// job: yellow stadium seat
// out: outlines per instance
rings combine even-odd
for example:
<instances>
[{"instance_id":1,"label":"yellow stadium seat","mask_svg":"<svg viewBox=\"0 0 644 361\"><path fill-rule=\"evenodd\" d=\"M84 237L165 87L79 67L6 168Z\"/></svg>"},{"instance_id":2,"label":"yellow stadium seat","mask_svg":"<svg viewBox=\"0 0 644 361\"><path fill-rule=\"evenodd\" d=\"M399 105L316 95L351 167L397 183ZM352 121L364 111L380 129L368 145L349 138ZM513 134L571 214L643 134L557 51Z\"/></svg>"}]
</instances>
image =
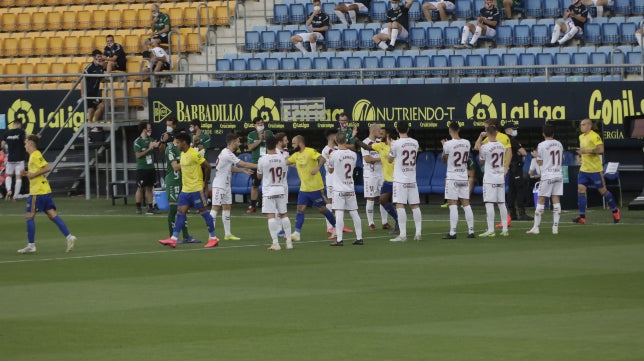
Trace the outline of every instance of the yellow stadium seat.
<instances>
[{"instance_id":1,"label":"yellow stadium seat","mask_svg":"<svg viewBox=\"0 0 644 361\"><path fill-rule=\"evenodd\" d=\"M78 50L79 54L91 54L94 49L97 49L94 45L94 39L92 36L86 35L80 35L78 38ZM99 50L101 50L100 47Z\"/></svg>"},{"instance_id":2,"label":"yellow stadium seat","mask_svg":"<svg viewBox=\"0 0 644 361\"><path fill-rule=\"evenodd\" d=\"M140 47L140 37L137 35L129 34L125 36L123 44L122 44L126 53L135 53L139 51Z\"/></svg>"},{"instance_id":3,"label":"yellow stadium seat","mask_svg":"<svg viewBox=\"0 0 644 361\"><path fill-rule=\"evenodd\" d=\"M104 10L99 9L92 11L92 23L90 27L94 29L103 29L107 27L108 20L106 11Z\"/></svg>"},{"instance_id":4,"label":"yellow stadium seat","mask_svg":"<svg viewBox=\"0 0 644 361\"><path fill-rule=\"evenodd\" d=\"M69 11L63 11L62 18L63 28L69 30L80 28L78 23L77 20L77 14L75 11L71 11L67 10Z\"/></svg>"},{"instance_id":5,"label":"yellow stadium seat","mask_svg":"<svg viewBox=\"0 0 644 361\"><path fill-rule=\"evenodd\" d=\"M84 68L81 63L73 61L71 61L65 64L64 73L66 74L70 74L69 76L65 77L64 81L75 81L78 77L83 71Z\"/></svg>"},{"instance_id":6,"label":"yellow stadium seat","mask_svg":"<svg viewBox=\"0 0 644 361\"><path fill-rule=\"evenodd\" d=\"M215 24L219 26L226 26L230 24L229 19L228 10L226 6L217 6L215 10L215 15L216 17Z\"/></svg>"},{"instance_id":7,"label":"yellow stadium seat","mask_svg":"<svg viewBox=\"0 0 644 361\"><path fill-rule=\"evenodd\" d=\"M34 51L34 55L37 56L48 56L49 54L49 39L46 37L42 36L38 36L34 38L34 45L33 43Z\"/></svg>"},{"instance_id":8,"label":"yellow stadium seat","mask_svg":"<svg viewBox=\"0 0 644 361\"><path fill-rule=\"evenodd\" d=\"M81 10L76 12L77 18L77 28L80 29L88 29L93 28L92 23L92 15L90 11L86 10Z\"/></svg>"},{"instance_id":9,"label":"yellow stadium seat","mask_svg":"<svg viewBox=\"0 0 644 361\"><path fill-rule=\"evenodd\" d=\"M52 11L47 13L47 26L48 30L62 30L63 28L63 22L62 15L60 12L56 12Z\"/></svg>"},{"instance_id":10,"label":"yellow stadium seat","mask_svg":"<svg viewBox=\"0 0 644 361\"><path fill-rule=\"evenodd\" d=\"M27 75L31 75L34 74L34 64L30 63L20 63L19 66L19 74ZM31 77L29 80L31 81Z\"/></svg>"},{"instance_id":11,"label":"yellow stadium seat","mask_svg":"<svg viewBox=\"0 0 644 361\"><path fill-rule=\"evenodd\" d=\"M199 33L188 33L186 37L186 52L201 52L201 46L199 37Z\"/></svg>"},{"instance_id":12,"label":"yellow stadium seat","mask_svg":"<svg viewBox=\"0 0 644 361\"><path fill-rule=\"evenodd\" d=\"M126 65L126 72L131 73L140 73L142 69L141 68L142 57L140 56L130 56L127 58Z\"/></svg>"},{"instance_id":13,"label":"yellow stadium seat","mask_svg":"<svg viewBox=\"0 0 644 361\"><path fill-rule=\"evenodd\" d=\"M139 27L139 22L137 10L133 9L126 9L122 11L122 27L132 28L136 28Z\"/></svg>"},{"instance_id":14,"label":"yellow stadium seat","mask_svg":"<svg viewBox=\"0 0 644 361\"><path fill-rule=\"evenodd\" d=\"M43 75L46 74L50 74L50 64L47 62L39 62L34 65L33 70L33 74ZM44 77L38 77L30 78L30 81L43 82L51 82L53 78L52 77L48 77L42 76Z\"/></svg>"},{"instance_id":15,"label":"yellow stadium seat","mask_svg":"<svg viewBox=\"0 0 644 361\"><path fill-rule=\"evenodd\" d=\"M139 27L149 29L146 31L150 31L151 27L151 20L152 22L151 14L149 8L145 7L147 8L142 8L137 11L137 16L139 23Z\"/></svg>"},{"instance_id":16,"label":"yellow stadium seat","mask_svg":"<svg viewBox=\"0 0 644 361\"><path fill-rule=\"evenodd\" d=\"M15 6L15 0L0 0L0 7L5 8L11 7Z\"/></svg>"},{"instance_id":17,"label":"yellow stadium seat","mask_svg":"<svg viewBox=\"0 0 644 361\"><path fill-rule=\"evenodd\" d=\"M19 65L16 63L7 63L9 64L5 64L4 70L5 74L10 75L19 74ZM4 79L8 82L15 82L19 81L19 77L9 77Z\"/></svg>"},{"instance_id":18,"label":"yellow stadium seat","mask_svg":"<svg viewBox=\"0 0 644 361\"><path fill-rule=\"evenodd\" d=\"M122 27L121 20L121 11L116 9L112 9L114 10L108 10L107 15L107 27L110 29L117 29Z\"/></svg>"},{"instance_id":19,"label":"yellow stadium seat","mask_svg":"<svg viewBox=\"0 0 644 361\"><path fill-rule=\"evenodd\" d=\"M50 72L53 74L64 74L65 72L65 64L61 62L52 62L50 66ZM65 80L64 79L64 77L60 76L56 77L52 77L52 81L56 81L56 82Z\"/></svg>"},{"instance_id":20,"label":"yellow stadium seat","mask_svg":"<svg viewBox=\"0 0 644 361\"><path fill-rule=\"evenodd\" d=\"M178 8L174 7L176 8L170 8L168 12L172 26L179 27L183 26L183 8Z\"/></svg>"},{"instance_id":21,"label":"yellow stadium seat","mask_svg":"<svg viewBox=\"0 0 644 361\"><path fill-rule=\"evenodd\" d=\"M78 36L74 35L68 35L64 37L63 42L63 53L69 55L74 55L79 54L79 41Z\"/></svg>"},{"instance_id":22,"label":"yellow stadium seat","mask_svg":"<svg viewBox=\"0 0 644 361\"><path fill-rule=\"evenodd\" d=\"M199 12L200 20L200 26L214 25L216 21L215 8L215 7L211 5L212 6L204 7L200 8ZM210 24L208 24L208 20L210 20Z\"/></svg>"},{"instance_id":23,"label":"yellow stadium seat","mask_svg":"<svg viewBox=\"0 0 644 361\"><path fill-rule=\"evenodd\" d=\"M60 36L53 36L49 38L49 43L50 55L65 55L64 50L63 38ZM71 54L66 54L69 55Z\"/></svg>"},{"instance_id":24,"label":"yellow stadium seat","mask_svg":"<svg viewBox=\"0 0 644 361\"><path fill-rule=\"evenodd\" d=\"M27 31L31 30L32 27L31 12L23 12L18 14L16 17L17 24L16 25L16 29L19 31Z\"/></svg>"},{"instance_id":25,"label":"yellow stadium seat","mask_svg":"<svg viewBox=\"0 0 644 361\"><path fill-rule=\"evenodd\" d=\"M197 22L198 14L196 5L191 7L187 7L184 9L183 22L183 26L196 26Z\"/></svg>"},{"instance_id":26,"label":"yellow stadium seat","mask_svg":"<svg viewBox=\"0 0 644 361\"><path fill-rule=\"evenodd\" d=\"M47 30L47 15L45 12L39 11L38 12L34 12L32 15L32 22L31 29L35 31L40 31Z\"/></svg>"},{"instance_id":27,"label":"yellow stadium seat","mask_svg":"<svg viewBox=\"0 0 644 361\"><path fill-rule=\"evenodd\" d=\"M23 57L29 57L33 55L34 49L33 45L34 41L34 39L30 37L22 37L24 38L19 38L18 43L18 54L16 55Z\"/></svg>"},{"instance_id":28,"label":"yellow stadium seat","mask_svg":"<svg viewBox=\"0 0 644 361\"><path fill-rule=\"evenodd\" d=\"M16 14L14 13L3 13L1 19L2 26L2 30L8 32L12 32L17 30L17 23Z\"/></svg>"}]
</instances>

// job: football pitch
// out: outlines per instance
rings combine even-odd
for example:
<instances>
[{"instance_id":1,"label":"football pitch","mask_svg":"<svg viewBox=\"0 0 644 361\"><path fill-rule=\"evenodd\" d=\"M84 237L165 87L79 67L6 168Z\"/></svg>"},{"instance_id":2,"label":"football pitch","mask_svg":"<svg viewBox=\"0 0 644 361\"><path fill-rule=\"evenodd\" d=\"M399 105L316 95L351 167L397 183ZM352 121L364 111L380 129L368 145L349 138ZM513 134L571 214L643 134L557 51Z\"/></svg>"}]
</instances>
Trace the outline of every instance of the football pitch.
<instances>
[{"instance_id":1,"label":"football pitch","mask_svg":"<svg viewBox=\"0 0 644 361\"><path fill-rule=\"evenodd\" d=\"M423 205L423 241L392 244L385 230L368 231L362 207L365 246L352 246L354 234L345 234L345 247L329 247L321 214L308 210L301 241L290 251L268 252L269 238L266 219L259 214L245 215L243 204L233 207L232 230L242 241L222 241L217 249L204 249L202 244L179 245L175 250L158 245L157 240L167 237L166 215L136 216L133 206L111 205L109 201L56 197L59 212L78 239L74 252L65 254L65 241L53 223L40 213L36 219L38 252L27 256L15 253L27 243L23 203L0 203L0 361L45 360L244 360L455 360L632 361L644 359L644 212L622 210L622 224L613 225L610 211L592 207L586 225L571 224L575 212L564 212L558 236L550 233L552 213L546 210L540 236L526 235L533 222L513 222L509 237L467 239L461 210L458 240L439 239L448 229L448 210L435 205ZM207 235L201 217L191 213L189 223L192 235L205 241ZM484 208L475 206L476 234L484 231ZM408 210L408 231L413 235L413 221ZM223 235L220 216L216 224L220 240ZM354 228L347 213L344 224Z\"/></svg>"}]
</instances>

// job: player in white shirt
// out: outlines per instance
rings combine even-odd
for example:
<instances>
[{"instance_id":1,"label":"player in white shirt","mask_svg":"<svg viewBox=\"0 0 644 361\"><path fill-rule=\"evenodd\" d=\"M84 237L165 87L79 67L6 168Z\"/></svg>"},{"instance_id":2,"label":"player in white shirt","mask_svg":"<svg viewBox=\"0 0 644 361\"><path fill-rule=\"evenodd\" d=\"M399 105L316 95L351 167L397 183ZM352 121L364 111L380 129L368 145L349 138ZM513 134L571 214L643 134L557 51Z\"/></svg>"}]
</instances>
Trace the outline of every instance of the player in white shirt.
<instances>
[{"instance_id":1,"label":"player in white shirt","mask_svg":"<svg viewBox=\"0 0 644 361\"><path fill-rule=\"evenodd\" d=\"M507 208L505 204L505 174L506 176L505 159L506 149L504 145L497 141L496 137L498 132L496 126L490 125L487 129L488 142L481 146L479 157L481 162L484 166L483 189L483 200L486 206L487 224L487 231L479 235L479 237L493 237L496 235L494 229L494 204L498 205L502 226L501 236L509 236L508 231Z\"/></svg>"},{"instance_id":2,"label":"player in white shirt","mask_svg":"<svg viewBox=\"0 0 644 361\"><path fill-rule=\"evenodd\" d=\"M288 138L285 132L280 132L275 134L276 142L276 153L281 154L285 160L289 158L290 155L288 149ZM285 186L285 193L288 202L289 189L288 191L288 184L286 181ZM278 232L278 237L285 237L285 232L283 228ZM276 214L276 217L279 217L279 214Z\"/></svg>"},{"instance_id":3,"label":"player in white shirt","mask_svg":"<svg viewBox=\"0 0 644 361\"><path fill-rule=\"evenodd\" d=\"M283 228L285 232L286 240L286 249L293 249L291 237L291 225L287 213L287 200L288 196L287 179L287 169L286 160L282 154L276 151L277 138L270 136L266 140L266 144L267 154L259 158L257 166L257 175L259 180L262 180L262 213L266 214L268 221L268 226L272 241L272 245L268 249L272 251L279 251L281 248L278 241L278 232ZM279 214L279 222L276 218L276 214Z\"/></svg>"},{"instance_id":4,"label":"player in white shirt","mask_svg":"<svg viewBox=\"0 0 644 361\"><path fill-rule=\"evenodd\" d=\"M333 151L337 150L336 142L335 141L337 133L337 130L331 129L326 132L327 145L323 149L321 153L322 156L325 160L324 168L325 172L324 182L325 184L325 192L327 208L329 209L333 209L332 205L333 201L332 199L333 195L333 178L329 171L329 163L330 156ZM334 229L328 219L326 221L327 233L335 234Z\"/></svg>"},{"instance_id":5,"label":"player in white shirt","mask_svg":"<svg viewBox=\"0 0 644 361\"><path fill-rule=\"evenodd\" d=\"M473 212L469 201L470 191L468 175L468 162L471 145L468 140L460 138L459 132L461 127L454 121L449 123L449 133L451 140L441 140L443 147L442 161L447 164L446 178L445 183L445 198L449 204L450 224L450 231L441 238L446 239L456 239L456 228L458 221L458 209L457 202L460 201L464 211L468 230L468 238L474 238L474 221Z\"/></svg>"},{"instance_id":6,"label":"player in white shirt","mask_svg":"<svg viewBox=\"0 0 644 361\"><path fill-rule=\"evenodd\" d=\"M533 227L525 233L532 234L539 234L539 227L545 206L545 202L548 197L552 197L553 211L553 219L552 234L558 234L558 227L561 211L560 199L563 194L563 175L562 171L563 155L564 150L562 144L558 141L554 139L554 126L550 124L546 124L542 128L544 139L537 147L537 161L540 168L541 174L538 192L538 199L535 211L534 222Z\"/></svg>"},{"instance_id":7,"label":"player in white shirt","mask_svg":"<svg viewBox=\"0 0 644 361\"><path fill-rule=\"evenodd\" d=\"M355 228L356 236L356 240L352 245L363 245L361 219L358 213L358 208L353 177L357 159L357 154L352 150L347 147L347 141L345 133L337 133L336 140L339 149L331 153L329 162L329 171L332 175L333 189L333 209L335 210L336 226L339 230L344 228L344 212L349 211ZM332 246L343 246L343 232L337 232L337 240L330 244Z\"/></svg>"},{"instance_id":8,"label":"player in white shirt","mask_svg":"<svg viewBox=\"0 0 644 361\"><path fill-rule=\"evenodd\" d=\"M364 196L366 200L366 213L369 226L369 230L375 230L376 228L374 221L374 208L375 202L379 199L382 186L384 181L384 177L381 158L378 152L374 150L361 149L361 153L363 158L363 176ZM380 125L373 123L369 129L369 136L364 139L363 143L370 146L380 141L379 136L382 131ZM379 204L382 226L388 225L387 211Z\"/></svg>"},{"instance_id":9,"label":"player in white shirt","mask_svg":"<svg viewBox=\"0 0 644 361\"><path fill-rule=\"evenodd\" d=\"M231 233L230 220L230 213L232 205L231 177L233 171L251 174L253 169L257 169L257 164L243 161L236 157L234 153L240 146L240 137L234 134L230 133L226 136L227 147L221 150L216 162L216 173L212 183L212 207L210 213L214 221L219 210L223 207L222 218L225 234L224 240L239 240L240 238L235 236ZM233 168L233 166L246 168L245 169Z\"/></svg>"},{"instance_id":10,"label":"player in white shirt","mask_svg":"<svg viewBox=\"0 0 644 361\"><path fill-rule=\"evenodd\" d=\"M393 201L396 205L400 234L389 241L394 242L402 242L406 241L407 233L406 225L407 221L407 217L405 209L406 204L410 205L415 225L415 233L414 240L421 240L422 226L422 218L421 211L419 207L420 201L416 178L416 163L419 147L418 141L408 136L409 126L409 122L398 122L396 128L399 134L400 138L392 143L389 157L389 161L394 163L393 194Z\"/></svg>"}]
</instances>

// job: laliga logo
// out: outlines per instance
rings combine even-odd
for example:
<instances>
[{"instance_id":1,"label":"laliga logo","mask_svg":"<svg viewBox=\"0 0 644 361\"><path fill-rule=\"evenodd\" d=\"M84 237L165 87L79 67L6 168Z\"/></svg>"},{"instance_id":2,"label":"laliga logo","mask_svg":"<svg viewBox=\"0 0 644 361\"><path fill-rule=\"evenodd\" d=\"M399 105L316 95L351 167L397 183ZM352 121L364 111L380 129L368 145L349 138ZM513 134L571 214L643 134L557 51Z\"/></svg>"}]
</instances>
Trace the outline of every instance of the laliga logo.
<instances>
[{"instance_id":1,"label":"laliga logo","mask_svg":"<svg viewBox=\"0 0 644 361\"><path fill-rule=\"evenodd\" d=\"M352 112L352 119L356 120L367 121L372 121L376 120L375 111L374 107L369 100L361 99L355 103Z\"/></svg>"},{"instance_id":2,"label":"laliga logo","mask_svg":"<svg viewBox=\"0 0 644 361\"><path fill-rule=\"evenodd\" d=\"M8 112L8 123L11 124L16 120L20 120L24 127L26 134L32 134L36 123L36 116L31 104L27 101L18 99L17 98L11 106Z\"/></svg>"},{"instance_id":3,"label":"laliga logo","mask_svg":"<svg viewBox=\"0 0 644 361\"><path fill-rule=\"evenodd\" d=\"M280 121L280 114L277 108L274 100L261 96L255 102L251 109L251 119L256 119L254 118L259 117L266 122L273 121Z\"/></svg>"},{"instance_id":4,"label":"laliga logo","mask_svg":"<svg viewBox=\"0 0 644 361\"><path fill-rule=\"evenodd\" d=\"M467 119L482 120L480 121L497 118L497 113L496 108L492 102L492 98L486 94L476 93L471 99L467 105L466 109L466 113Z\"/></svg>"}]
</instances>

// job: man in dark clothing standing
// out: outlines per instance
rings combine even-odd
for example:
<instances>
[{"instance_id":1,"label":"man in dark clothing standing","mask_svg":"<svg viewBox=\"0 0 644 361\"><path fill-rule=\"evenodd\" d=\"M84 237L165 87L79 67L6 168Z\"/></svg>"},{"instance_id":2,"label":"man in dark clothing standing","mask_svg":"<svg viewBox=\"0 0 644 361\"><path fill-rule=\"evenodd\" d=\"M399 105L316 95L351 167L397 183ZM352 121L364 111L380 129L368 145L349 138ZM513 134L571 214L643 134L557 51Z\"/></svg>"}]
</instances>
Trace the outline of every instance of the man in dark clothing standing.
<instances>
[{"instance_id":1,"label":"man in dark clothing standing","mask_svg":"<svg viewBox=\"0 0 644 361\"><path fill-rule=\"evenodd\" d=\"M19 197L22 186L22 172L25 168L25 160L26 156L25 143L26 134L22 127L22 122L19 118L13 121L13 129L6 131L2 140L2 148L8 155L6 170L6 200L13 199L15 202ZM15 175L15 194L12 190L13 180L12 175Z\"/></svg>"},{"instance_id":2,"label":"man in dark clothing standing","mask_svg":"<svg viewBox=\"0 0 644 361\"><path fill-rule=\"evenodd\" d=\"M525 176L523 171L524 159L527 153L520 143L516 138L518 132L516 126L506 128L505 132L510 139L512 156L508 171L510 179L508 183L509 191L507 198L508 212L512 220L533 220L533 218L527 215L525 208L528 201L530 192L529 187L529 180ZM519 212L517 216L517 207Z\"/></svg>"}]
</instances>

